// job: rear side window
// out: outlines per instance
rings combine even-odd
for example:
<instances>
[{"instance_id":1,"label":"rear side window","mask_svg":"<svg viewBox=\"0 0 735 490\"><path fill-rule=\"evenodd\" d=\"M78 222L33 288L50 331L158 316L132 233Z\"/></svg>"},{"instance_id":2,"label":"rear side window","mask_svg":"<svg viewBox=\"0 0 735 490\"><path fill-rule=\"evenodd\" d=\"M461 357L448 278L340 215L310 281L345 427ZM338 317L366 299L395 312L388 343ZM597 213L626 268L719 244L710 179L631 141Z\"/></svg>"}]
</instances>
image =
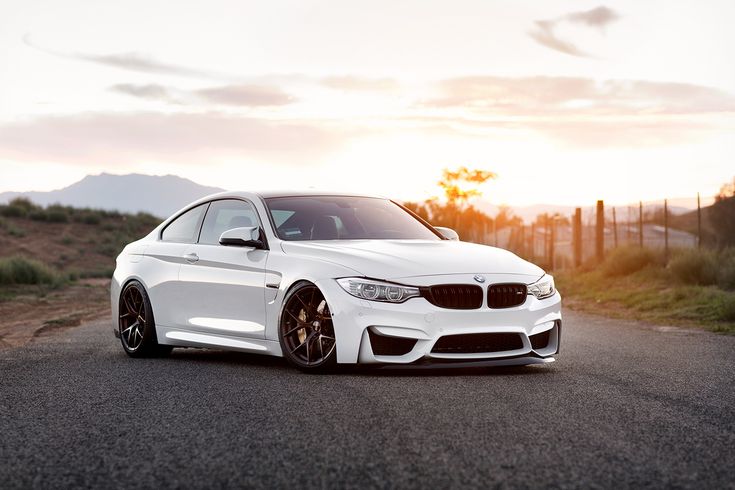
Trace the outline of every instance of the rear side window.
<instances>
[{"instance_id":1,"label":"rear side window","mask_svg":"<svg viewBox=\"0 0 735 490\"><path fill-rule=\"evenodd\" d=\"M189 210L178 217L173 221L164 229L161 237L163 241L181 243L196 243L200 228L208 203L205 203Z\"/></svg>"},{"instance_id":2,"label":"rear side window","mask_svg":"<svg viewBox=\"0 0 735 490\"><path fill-rule=\"evenodd\" d=\"M199 240L199 244L207 244L214 245L219 244L219 239L222 233L228 230L235 228L259 226L259 221L255 210L252 204L244 201L232 199L212 201L206 215Z\"/></svg>"}]
</instances>

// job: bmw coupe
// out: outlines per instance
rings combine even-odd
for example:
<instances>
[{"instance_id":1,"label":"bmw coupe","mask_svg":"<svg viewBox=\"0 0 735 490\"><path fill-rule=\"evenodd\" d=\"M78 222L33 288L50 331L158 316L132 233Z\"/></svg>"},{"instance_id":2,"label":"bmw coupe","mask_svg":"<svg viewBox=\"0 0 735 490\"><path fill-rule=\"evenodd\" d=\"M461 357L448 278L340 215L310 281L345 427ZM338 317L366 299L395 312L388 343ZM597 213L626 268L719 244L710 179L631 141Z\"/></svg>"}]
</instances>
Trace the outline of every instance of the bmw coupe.
<instances>
[{"instance_id":1,"label":"bmw coupe","mask_svg":"<svg viewBox=\"0 0 735 490\"><path fill-rule=\"evenodd\" d=\"M344 194L231 192L213 195L190 204L160 224L149 235L126 246L118 257L110 291L114 331L126 353L134 358L167 354L175 347L214 348L280 356L304 371L323 371L339 364L416 365L420 364L521 365L552 362L559 349L561 334L561 299L552 278L541 269L506 250L462 241L452 229L434 227L397 202L382 198Z\"/></svg>"}]
</instances>

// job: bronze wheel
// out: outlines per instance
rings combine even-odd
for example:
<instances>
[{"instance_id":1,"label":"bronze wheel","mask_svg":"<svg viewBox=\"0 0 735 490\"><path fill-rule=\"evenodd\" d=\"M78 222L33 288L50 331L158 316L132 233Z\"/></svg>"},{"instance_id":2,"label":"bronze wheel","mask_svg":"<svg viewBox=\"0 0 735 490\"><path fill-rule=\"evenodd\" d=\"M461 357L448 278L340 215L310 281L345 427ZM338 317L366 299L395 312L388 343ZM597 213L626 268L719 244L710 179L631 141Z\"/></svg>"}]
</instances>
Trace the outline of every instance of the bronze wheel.
<instances>
[{"instance_id":1,"label":"bronze wheel","mask_svg":"<svg viewBox=\"0 0 735 490\"><path fill-rule=\"evenodd\" d=\"M336 342L332 319L328 304L320 290L314 285L310 283L302 283L291 290L285 299L280 323L279 336L283 353L287 360L299 368L306 371L322 370L336 363Z\"/></svg>"},{"instance_id":2,"label":"bronze wheel","mask_svg":"<svg viewBox=\"0 0 735 490\"><path fill-rule=\"evenodd\" d=\"M126 353L133 357L141 357L164 354L171 351L171 346L160 346L157 342L152 310L148 296L142 284L136 281L130 281L123 290L119 304L119 334L122 345Z\"/></svg>"}]
</instances>

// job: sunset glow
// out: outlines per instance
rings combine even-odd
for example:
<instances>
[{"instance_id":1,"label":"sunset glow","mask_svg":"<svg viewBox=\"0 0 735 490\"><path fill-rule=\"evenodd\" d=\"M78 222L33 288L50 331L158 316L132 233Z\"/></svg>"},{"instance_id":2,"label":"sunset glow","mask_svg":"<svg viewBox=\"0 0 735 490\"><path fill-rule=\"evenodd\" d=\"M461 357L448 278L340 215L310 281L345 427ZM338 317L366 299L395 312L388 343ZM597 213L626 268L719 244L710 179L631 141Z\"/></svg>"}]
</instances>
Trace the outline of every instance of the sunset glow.
<instances>
[{"instance_id":1,"label":"sunset glow","mask_svg":"<svg viewBox=\"0 0 735 490\"><path fill-rule=\"evenodd\" d=\"M499 178L483 186L485 197L496 204L589 204L600 198L616 203L712 194L735 175L735 66L732 62L734 3L728 2L691 3L622 1L606 6L588 2L352 2L129 2L125 3L10 1L0 6L0 191L51 190L99 172L179 175L207 185L242 189L310 187L375 193L403 199L422 199L440 194L436 184L443 169L464 165L496 172Z\"/></svg>"}]
</instances>

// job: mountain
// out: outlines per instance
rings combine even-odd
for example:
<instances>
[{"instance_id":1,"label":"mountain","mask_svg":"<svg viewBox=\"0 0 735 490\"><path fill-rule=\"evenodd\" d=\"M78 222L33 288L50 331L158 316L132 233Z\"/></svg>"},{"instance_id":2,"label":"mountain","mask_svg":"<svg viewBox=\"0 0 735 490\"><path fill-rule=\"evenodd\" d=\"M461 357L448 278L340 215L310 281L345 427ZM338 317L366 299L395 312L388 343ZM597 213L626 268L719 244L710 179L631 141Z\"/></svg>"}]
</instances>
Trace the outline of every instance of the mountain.
<instances>
[{"instance_id":1,"label":"mountain","mask_svg":"<svg viewBox=\"0 0 735 490\"><path fill-rule=\"evenodd\" d=\"M78 207L86 207L135 213L141 211L147 212L159 217L166 217L190 202L207 195L222 191L222 188L203 186L187 179L172 175L156 176L138 174L116 175L103 173L99 175L90 175L65 188L46 192L10 192L0 193L0 204L17 197L25 197L40 205L60 204Z\"/></svg>"}]
</instances>

